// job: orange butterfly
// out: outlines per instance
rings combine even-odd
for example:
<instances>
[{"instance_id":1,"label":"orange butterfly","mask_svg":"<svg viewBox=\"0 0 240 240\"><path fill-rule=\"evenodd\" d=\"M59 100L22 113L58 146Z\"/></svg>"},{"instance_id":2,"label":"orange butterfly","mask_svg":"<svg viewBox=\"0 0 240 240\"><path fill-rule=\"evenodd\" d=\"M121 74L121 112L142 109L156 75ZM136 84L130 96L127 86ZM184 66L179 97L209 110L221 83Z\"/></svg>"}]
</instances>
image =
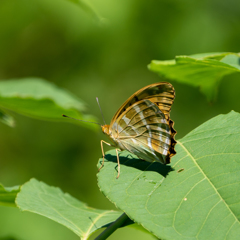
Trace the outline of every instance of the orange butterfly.
<instances>
[{"instance_id":1,"label":"orange butterfly","mask_svg":"<svg viewBox=\"0 0 240 240\"><path fill-rule=\"evenodd\" d=\"M119 150L126 150L136 155L141 159L150 162L156 161L165 164L170 163L170 158L176 154L174 149L176 142L174 138L176 132L173 128L173 122L170 118L170 112L175 96L175 91L172 85L166 82L161 82L159 83L152 84L141 89L134 94L128 99L124 103L115 114L111 121L110 125L105 125L101 126L103 133L107 135L113 143L111 144L101 140L101 146L103 158L102 164L99 170L103 167L105 155L103 148L103 143L116 148L116 152L118 165L118 173L117 178L120 176L120 165L118 153Z\"/></svg>"}]
</instances>

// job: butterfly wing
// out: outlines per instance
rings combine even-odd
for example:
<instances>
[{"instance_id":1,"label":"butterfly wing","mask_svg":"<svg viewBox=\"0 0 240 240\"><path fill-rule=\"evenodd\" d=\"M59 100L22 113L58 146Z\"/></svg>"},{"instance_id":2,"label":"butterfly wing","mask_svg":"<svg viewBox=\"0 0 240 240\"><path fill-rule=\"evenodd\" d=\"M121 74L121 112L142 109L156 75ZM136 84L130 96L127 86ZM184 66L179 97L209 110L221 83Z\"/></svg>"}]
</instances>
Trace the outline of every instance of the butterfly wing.
<instances>
[{"instance_id":1,"label":"butterfly wing","mask_svg":"<svg viewBox=\"0 0 240 240\"><path fill-rule=\"evenodd\" d=\"M171 130L168 122L165 117L164 113L159 109L157 105L149 100L141 100L132 105L125 110L116 120L111 126L110 124L110 130L113 134L114 140L120 148L128 150L142 159L150 162L157 161L165 164L170 162L171 136Z\"/></svg>"},{"instance_id":2,"label":"butterfly wing","mask_svg":"<svg viewBox=\"0 0 240 240\"><path fill-rule=\"evenodd\" d=\"M135 103L141 100L147 99L156 104L159 108L164 114L167 121L169 121L169 118L171 107L173 103L175 96L175 91L173 87L170 83L164 82L158 82L160 83L155 83L147 86L141 89L135 93L129 98L128 98L115 114L111 121L110 126L114 123L119 116L129 107Z\"/></svg>"}]
</instances>

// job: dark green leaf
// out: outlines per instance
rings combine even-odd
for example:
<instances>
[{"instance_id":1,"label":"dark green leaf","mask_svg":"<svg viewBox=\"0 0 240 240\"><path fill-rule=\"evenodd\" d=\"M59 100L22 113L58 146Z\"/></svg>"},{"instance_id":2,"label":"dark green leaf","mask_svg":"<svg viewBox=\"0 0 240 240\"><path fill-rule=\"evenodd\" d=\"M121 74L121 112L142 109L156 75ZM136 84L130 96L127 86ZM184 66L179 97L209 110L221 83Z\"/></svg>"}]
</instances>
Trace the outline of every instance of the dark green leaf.
<instances>
[{"instance_id":1,"label":"dark green leaf","mask_svg":"<svg viewBox=\"0 0 240 240\"><path fill-rule=\"evenodd\" d=\"M196 87L199 87L201 92L206 95L207 99L211 101L215 100L217 95L218 87L220 80L226 75L231 74L235 72L240 72L240 58L239 54L233 53L204 53L206 54L201 54L186 56L177 56L175 60L161 61L154 60L148 65L149 69L160 74L168 79L170 79Z\"/></svg>"},{"instance_id":2,"label":"dark green leaf","mask_svg":"<svg viewBox=\"0 0 240 240\"><path fill-rule=\"evenodd\" d=\"M0 205L15 207L16 207L15 203L15 199L18 192L19 192L20 188L19 186L9 187L4 187L1 183L0 186Z\"/></svg>"},{"instance_id":3,"label":"dark green leaf","mask_svg":"<svg viewBox=\"0 0 240 240\"><path fill-rule=\"evenodd\" d=\"M170 166L166 166L156 162L151 163L138 159L133 155L125 151L120 153L121 171L119 179L116 179L117 173L117 165L114 150L107 153L106 157L106 161L98 176L98 183L101 190L117 207L125 212L131 219L140 224L158 237L164 239L176 240L189 239L225 239L234 240L239 238L240 234L240 132L240 114L233 111L225 115L220 115L208 121L200 126L178 141L176 148L177 154L172 158L172 162Z\"/></svg>"}]
</instances>

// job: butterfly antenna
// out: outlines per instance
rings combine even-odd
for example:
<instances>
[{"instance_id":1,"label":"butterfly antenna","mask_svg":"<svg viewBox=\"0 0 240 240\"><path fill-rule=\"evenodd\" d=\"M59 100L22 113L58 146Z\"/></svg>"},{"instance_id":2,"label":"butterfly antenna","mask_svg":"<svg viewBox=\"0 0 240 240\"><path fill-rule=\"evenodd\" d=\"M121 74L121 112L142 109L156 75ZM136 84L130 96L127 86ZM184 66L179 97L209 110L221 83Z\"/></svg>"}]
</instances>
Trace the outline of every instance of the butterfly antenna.
<instances>
[{"instance_id":1,"label":"butterfly antenna","mask_svg":"<svg viewBox=\"0 0 240 240\"><path fill-rule=\"evenodd\" d=\"M101 107L99 103L98 97L96 97L96 100L100 109L101 114L105 125L106 125L106 123L102 112Z\"/></svg>"},{"instance_id":2,"label":"butterfly antenna","mask_svg":"<svg viewBox=\"0 0 240 240\"><path fill-rule=\"evenodd\" d=\"M96 122L92 122L83 120L70 117L66 115L63 115L61 116L65 117L75 120L85 122L97 124L101 126L101 124Z\"/></svg>"}]
</instances>

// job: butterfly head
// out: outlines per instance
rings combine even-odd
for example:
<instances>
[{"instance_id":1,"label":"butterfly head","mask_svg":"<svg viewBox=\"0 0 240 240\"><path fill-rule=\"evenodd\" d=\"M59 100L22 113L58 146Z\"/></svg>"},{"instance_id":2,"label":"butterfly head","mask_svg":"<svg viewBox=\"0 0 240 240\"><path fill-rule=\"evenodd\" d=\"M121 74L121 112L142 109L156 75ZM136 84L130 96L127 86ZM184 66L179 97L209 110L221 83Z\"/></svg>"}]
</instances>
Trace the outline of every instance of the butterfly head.
<instances>
[{"instance_id":1,"label":"butterfly head","mask_svg":"<svg viewBox=\"0 0 240 240\"><path fill-rule=\"evenodd\" d=\"M111 135L111 131L109 129L109 125L102 125L101 128L102 128L102 132L107 135Z\"/></svg>"},{"instance_id":2,"label":"butterfly head","mask_svg":"<svg viewBox=\"0 0 240 240\"><path fill-rule=\"evenodd\" d=\"M106 136L107 134L107 137L112 141L110 142L115 143L110 145L117 145L115 144L119 141L116 141L116 140L113 133L110 128L110 125L101 125L102 131Z\"/></svg>"}]
</instances>

